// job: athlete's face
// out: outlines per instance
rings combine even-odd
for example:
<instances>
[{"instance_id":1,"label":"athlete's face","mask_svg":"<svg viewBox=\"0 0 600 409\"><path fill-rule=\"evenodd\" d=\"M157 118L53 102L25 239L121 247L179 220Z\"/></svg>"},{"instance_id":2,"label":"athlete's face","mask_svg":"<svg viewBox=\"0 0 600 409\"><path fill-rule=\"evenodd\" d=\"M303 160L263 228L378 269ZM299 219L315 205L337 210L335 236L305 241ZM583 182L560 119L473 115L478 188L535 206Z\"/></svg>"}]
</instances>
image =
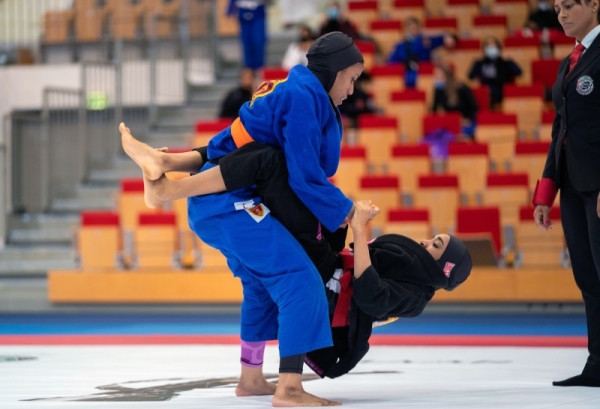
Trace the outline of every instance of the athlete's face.
<instances>
[{"instance_id":1,"label":"athlete's face","mask_svg":"<svg viewBox=\"0 0 600 409\"><path fill-rule=\"evenodd\" d=\"M554 8L558 16L558 19L563 28L566 35L570 37L574 37L580 42L598 23L598 19L597 15L598 11L599 0L581 0L581 3L578 3L573 0L555 0L554 4Z\"/></svg>"},{"instance_id":2,"label":"athlete's face","mask_svg":"<svg viewBox=\"0 0 600 409\"><path fill-rule=\"evenodd\" d=\"M342 71L338 72L334 84L328 93L335 105L340 106L346 97L354 92L354 84L355 82L362 72L364 67L363 63L357 63Z\"/></svg>"},{"instance_id":3,"label":"athlete's face","mask_svg":"<svg viewBox=\"0 0 600 409\"><path fill-rule=\"evenodd\" d=\"M428 240L422 240L420 243L432 256L435 260L439 260L444 252L449 243L450 237L448 234L439 234Z\"/></svg>"}]
</instances>

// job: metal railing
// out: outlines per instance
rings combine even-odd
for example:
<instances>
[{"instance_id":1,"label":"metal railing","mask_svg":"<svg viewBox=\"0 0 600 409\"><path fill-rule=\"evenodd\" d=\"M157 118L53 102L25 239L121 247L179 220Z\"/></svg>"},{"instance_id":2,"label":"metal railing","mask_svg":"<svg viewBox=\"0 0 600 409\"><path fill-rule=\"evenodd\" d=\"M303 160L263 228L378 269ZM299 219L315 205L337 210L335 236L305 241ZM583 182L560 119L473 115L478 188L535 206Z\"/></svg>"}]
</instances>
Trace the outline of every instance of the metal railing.
<instances>
[{"instance_id":1,"label":"metal railing","mask_svg":"<svg viewBox=\"0 0 600 409\"><path fill-rule=\"evenodd\" d=\"M142 136L160 123L160 107L184 106L188 100L188 87L202 76L210 82L218 70L217 45L215 20L216 6L214 0L182 0L180 14L169 17L156 17L150 25L150 37L140 41L116 40L108 43L109 49L107 61L81 63L81 89L45 88L41 111L11 113L5 117L0 142L0 190L6 193L0 207L0 249L7 237L6 218L11 212L43 213L51 210L54 199L73 197L78 184L86 181L90 170L106 167L121 149L117 131L119 121L125 121L137 135ZM156 32L156 27L163 18L169 18L176 29L170 38L160 37ZM0 3L0 20L2 20L2 3ZM40 14L48 8L40 7Z\"/></svg>"}]
</instances>

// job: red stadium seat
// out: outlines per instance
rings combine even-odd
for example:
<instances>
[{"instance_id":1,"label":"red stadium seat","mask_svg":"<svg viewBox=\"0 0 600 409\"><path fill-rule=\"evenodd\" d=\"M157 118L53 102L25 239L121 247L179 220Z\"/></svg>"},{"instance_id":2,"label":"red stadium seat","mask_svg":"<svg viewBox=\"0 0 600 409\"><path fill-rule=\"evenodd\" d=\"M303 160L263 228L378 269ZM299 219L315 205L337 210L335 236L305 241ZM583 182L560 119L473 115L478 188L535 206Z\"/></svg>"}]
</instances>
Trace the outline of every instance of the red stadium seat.
<instances>
[{"instance_id":1,"label":"red stadium seat","mask_svg":"<svg viewBox=\"0 0 600 409\"><path fill-rule=\"evenodd\" d=\"M498 258L501 258L502 248L502 239L500 219L500 211L498 207L493 206L487 207L460 207L457 211L457 224L456 233L459 238L461 234L468 235L480 233L486 233L491 236L493 247Z\"/></svg>"}]
</instances>

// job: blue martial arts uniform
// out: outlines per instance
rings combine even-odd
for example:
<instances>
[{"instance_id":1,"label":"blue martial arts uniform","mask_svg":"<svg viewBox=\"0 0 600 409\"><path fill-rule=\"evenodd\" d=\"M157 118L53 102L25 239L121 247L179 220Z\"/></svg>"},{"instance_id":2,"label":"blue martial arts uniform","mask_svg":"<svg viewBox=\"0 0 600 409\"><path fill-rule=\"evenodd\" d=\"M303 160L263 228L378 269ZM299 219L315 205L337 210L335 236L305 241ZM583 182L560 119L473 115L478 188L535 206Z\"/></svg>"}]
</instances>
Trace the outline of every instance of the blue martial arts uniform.
<instances>
[{"instance_id":1,"label":"blue martial arts uniform","mask_svg":"<svg viewBox=\"0 0 600 409\"><path fill-rule=\"evenodd\" d=\"M332 344L327 302L320 277L316 269L300 245L280 223L269 215L263 205L247 211L261 201L250 188L243 188L236 191L188 198L188 213L190 226L203 241L221 251L227 258L228 264L234 275L242 280L244 291L241 336L244 341L260 341L279 338L280 356L300 354ZM326 179L337 171L341 146L342 126L339 113L316 77L305 66L296 66L291 70L287 79L282 81L267 81L260 86L251 100L242 107L239 118L246 131L255 141L282 149L286 157L290 186L327 229L333 231L337 229L351 209L353 203ZM232 128L228 127L215 136L209 143L207 155L212 161L231 152L237 148L232 136ZM216 165L209 162L202 167L203 171Z\"/></svg>"}]
</instances>

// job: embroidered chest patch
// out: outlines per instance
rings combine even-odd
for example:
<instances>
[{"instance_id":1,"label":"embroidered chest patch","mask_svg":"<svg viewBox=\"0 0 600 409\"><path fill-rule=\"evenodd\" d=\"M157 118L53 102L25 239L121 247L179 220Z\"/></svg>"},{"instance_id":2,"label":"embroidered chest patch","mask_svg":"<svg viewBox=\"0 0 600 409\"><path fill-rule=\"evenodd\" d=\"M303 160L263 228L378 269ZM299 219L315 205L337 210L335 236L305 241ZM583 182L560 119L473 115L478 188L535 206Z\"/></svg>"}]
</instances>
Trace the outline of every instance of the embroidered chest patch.
<instances>
[{"instance_id":1,"label":"embroidered chest patch","mask_svg":"<svg viewBox=\"0 0 600 409\"><path fill-rule=\"evenodd\" d=\"M577 80L576 89L576 90L580 95L584 95L584 96L588 95L593 91L594 87L594 82L592 78L586 75L584 75Z\"/></svg>"}]
</instances>

